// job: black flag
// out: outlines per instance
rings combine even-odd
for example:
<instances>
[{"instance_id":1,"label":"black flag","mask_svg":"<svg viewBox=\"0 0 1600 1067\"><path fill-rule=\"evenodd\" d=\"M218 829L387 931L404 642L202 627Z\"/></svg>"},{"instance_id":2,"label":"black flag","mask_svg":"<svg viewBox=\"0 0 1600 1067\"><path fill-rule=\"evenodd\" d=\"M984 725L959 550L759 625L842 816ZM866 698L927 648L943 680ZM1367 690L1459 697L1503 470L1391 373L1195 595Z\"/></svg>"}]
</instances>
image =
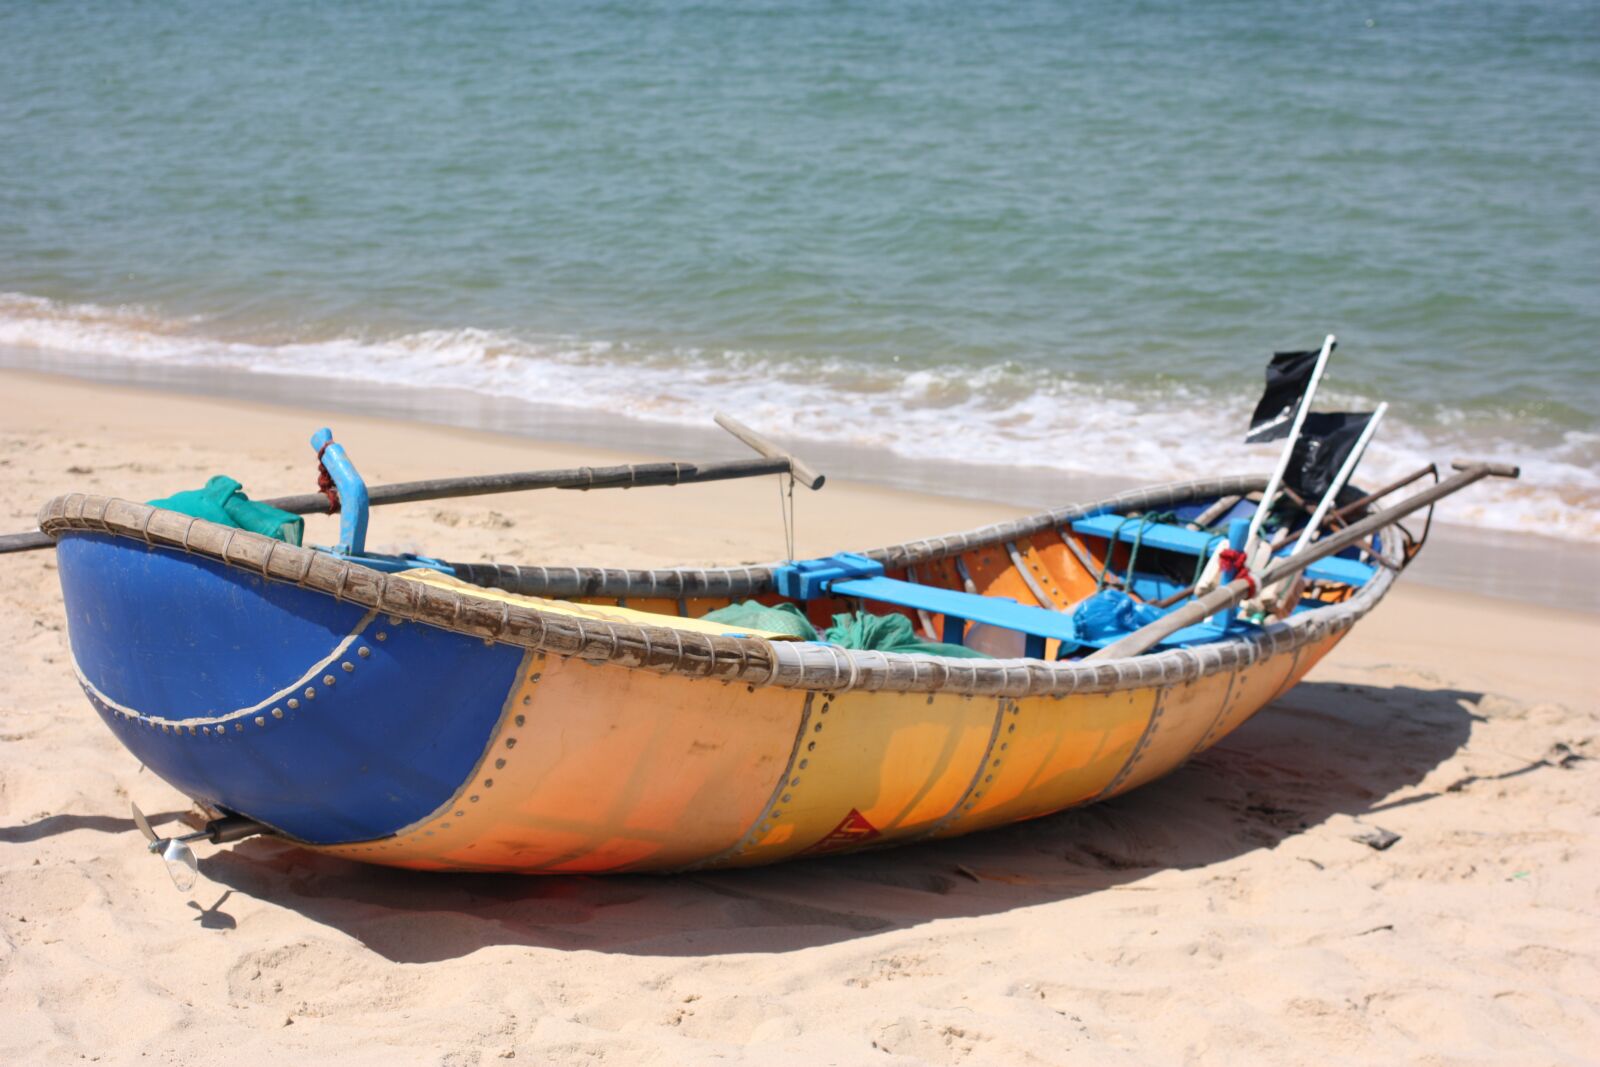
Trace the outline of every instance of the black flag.
<instances>
[{"instance_id":1,"label":"black flag","mask_svg":"<svg viewBox=\"0 0 1600 1067\"><path fill-rule=\"evenodd\" d=\"M1312 505L1325 494L1372 417L1372 413L1335 413L1311 412L1307 416L1285 473L1285 483Z\"/></svg>"},{"instance_id":2,"label":"black flag","mask_svg":"<svg viewBox=\"0 0 1600 1067\"><path fill-rule=\"evenodd\" d=\"M1266 368L1266 389L1252 416L1250 427L1245 439L1247 443L1259 443L1283 439L1288 436L1294 417L1308 386L1321 351L1276 352Z\"/></svg>"}]
</instances>

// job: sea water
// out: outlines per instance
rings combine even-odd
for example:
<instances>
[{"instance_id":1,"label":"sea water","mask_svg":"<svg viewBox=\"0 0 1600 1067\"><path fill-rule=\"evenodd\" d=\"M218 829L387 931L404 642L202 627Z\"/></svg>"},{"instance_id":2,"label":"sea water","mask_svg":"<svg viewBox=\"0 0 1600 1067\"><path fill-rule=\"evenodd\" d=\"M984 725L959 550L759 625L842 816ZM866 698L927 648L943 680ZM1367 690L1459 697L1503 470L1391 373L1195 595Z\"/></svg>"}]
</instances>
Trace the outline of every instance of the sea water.
<instances>
[{"instance_id":1,"label":"sea water","mask_svg":"<svg viewBox=\"0 0 1600 1067\"><path fill-rule=\"evenodd\" d=\"M1450 506L1452 520L1595 542L1600 530L1600 7L1588 0L1533 3L1009 2L1001 3L68 3L0 5L0 349L45 365L87 356L106 361L455 389L649 423L703 424L714 406L797 440L967 465L1087 472L1144 480L1269 468L1275 450L1240 441L1270 351L1340 340L1318 407L1392 406L1361 474L1366 485L1460 454L1520 461L1523 482L1483 484Z\"/></svg>"}]
</instances>

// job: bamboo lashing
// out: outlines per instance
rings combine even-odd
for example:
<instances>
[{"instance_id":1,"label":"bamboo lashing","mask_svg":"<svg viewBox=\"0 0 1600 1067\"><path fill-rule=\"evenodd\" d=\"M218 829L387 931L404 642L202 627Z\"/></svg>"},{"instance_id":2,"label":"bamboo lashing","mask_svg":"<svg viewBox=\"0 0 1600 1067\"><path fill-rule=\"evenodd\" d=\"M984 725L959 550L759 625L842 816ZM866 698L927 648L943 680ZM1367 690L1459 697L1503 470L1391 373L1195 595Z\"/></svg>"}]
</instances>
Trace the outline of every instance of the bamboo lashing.
<instances>
[{"instance_id":1,"label":"bamboo lashing","mask_svg":"<svg viewBox=\"0 0 1600 1067\"><path fill-rule=\"evenodd\" d=\"M1175 685L1255 665L1263 658L1314 644L1345 631L1380 601L1392 579L1383 573L1343 601L1323 606L1264 632L1247 632L1176 655L1142 656L1110 662L957 659L842 649L821 644L709 635L552 613L534 605L491 602L470 591L438 589L388 575L339 557L125 500L73 493L48 501L40 511L40 528L55 536L75 531L124 538L209 558L252 575L290 584L452 632L598 663L755 685L834 693L849 690L1024 697L1132 690ZM721 568L683 568L653 571L490 564L452 564L466 581L543 596L753 596L772 591L771 564ZM1259 489L1260 476L1230 476L1145 487L961 532L865 550L864 554L893 569L922 564L1060 528L1076 519L1109 511L1168 510L1177 504Z\"/></svg>"},{"instance_id":2,"label":"bamboo lashing","mask_svg":"<svg viewBox=\"0 0 1600 1067\"><path fill-rule=\"evenodd\" d=\"M1254 592L1301 571L1311 564L1358 543L1379 530L1488 476L1515 478L1520 474L1519 468L1510 464L1457 462L1454 466L1459 473L1408 498L1401 504L1370 516L1315 543L1314 547L1297 555L1277 560L1252 580L1242 577L1166 615L1085 658L1083 662L1096 662L1139 655L1167 636L1217 613L1234 608Z\"/></svg>"}]
</instances>

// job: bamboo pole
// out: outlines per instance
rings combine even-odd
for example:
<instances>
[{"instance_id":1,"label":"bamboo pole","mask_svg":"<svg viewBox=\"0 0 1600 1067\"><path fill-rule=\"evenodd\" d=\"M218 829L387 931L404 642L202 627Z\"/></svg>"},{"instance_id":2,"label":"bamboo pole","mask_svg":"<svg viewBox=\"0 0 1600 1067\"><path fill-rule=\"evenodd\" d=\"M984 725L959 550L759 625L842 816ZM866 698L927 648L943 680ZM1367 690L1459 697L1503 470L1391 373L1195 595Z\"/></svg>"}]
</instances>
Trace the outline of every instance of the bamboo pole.
<instances>
[{"instance_id":1,"label":"bamboo pole","mask_svg":"<svg viewBox=\"0 0 1600 1067\"><path fill-rule=\"evenodd\" d=\"M784 459L790 462L789 472L801 484L812 490L820 489L826 478L803 461L780 448L774 443L741 422L724 413L718 412L713 416L716 423L760 454L771 459Z\"/></svg>"},{"instance_id":2,"label":"bamboo pole","mask_svg":"<svg viewBox=\"0 0 1600 1067\"><path fill-rule=\"evenodd\" d=\"M561 489L583 491L594 489L668 486L725 480L788 472L790 465L787 459L754 458L705 464L666 462L519 472L417 481L374 487L369 490L369 504L390 504L541 489ZM295 513L306 514L327 511L327 500L320 492L266 501Z\"/></svg>"},{"instance_id":3,"label":"bamboo pole","mask_svg":"<svg viewBox=\"0 0 1600 1067\"><path fill-rule=\"evenodd\" d=\"M0 535L0 554L28 551L54 547L54 540L43 533L30 531L4 535Z\"/></svg>"},{"instance_id":4,"label":"bamboo pole","mask_svg":"<svg viewBox=\"0 0 1600 1067\"><path fill-rule=\"evenodd\" d=\"M1352 476L1388 407L1387 401L1379 404L1359 436L1357 441L1312 514L1289 555L1295 555L1304 550L1316 533L1340 492Z\"/></svg>"},{"instance_id":5,"label":"bamboo pole","mask_svg":"<svg viewBox=\"0 0 1600 1067\"><path fill-rule=\"evenodd\" d=\"M1220 498L1193 519L1187 524L1191 529L1200 530L1207 529L1223 515L1229 512L1244 498L1240 495L1228 495Z\"/></svg>"},{"instance_id":6,"label":"bamboo pole","mask_svg":"<svg viewBox=\"0 0 1600 1067\"><path fill-rule=\"evenodd\" d=\"M1107 549L1107 561L1105 566L1098 569L1084 547L1080 544L1063 528L1058 527L1057 532L1065 545L1079 564L1091 578L1104 574L1104 584L1121 589L1124 585L1123 579L1109 570L1111 545Z\"/></svg>"},{"instance_id":7,"label":"bamboo pole","mask_svg":"<svg viewBox=\"0 0 1600 1067\"><path fill-rule=\"evenodd\" d=\"M1325 523L1342 525L1347 518L1358 513L1376 501L1397 491L1436 471L1436 465L1431 463L1409 475L1388 484L1328 514L1325 519ZM1159 608L1171 607L1191 595L1195 585L1189 585L1163 598L1150 602L1151 606ZM1276 551L1287 538L1273 545ZM1304 530L1294 532L1297 537Z\"/></svg>"},{"instance_id":8,"label":"bamboo pole","mask_svg":"<svg viewBox=\"0 0 1600 1067\"><path fill-rule=\"evenodd\" d=\"M1329 517L1330 521L1345 519L1362 510L1374 502L1431 474L1437 474L1437 466L1431 463L1409 475L1388 484L1334 511Z\"/></svg>"},{"instance_id":9,"label":"bamboo pole","mask_svg":"<svg viewBox=\"0 0 1600 1067\"><path fill-rule=\"evenodd\" d=\"M1256 583L1240 578L1166 615L1085 658L1084 662L1096 662L1139 655L1167 636L1219 612L1232 609L1252 594L1254 588L1268 586L1350 546L1406 516L1489 476L1516 478L1520 472L1516 466L1497 463L1458 463L1454 465L1459 473L1408 498L1399 505L1367 517L1320 541L1300 555L1279 559L1254 578Z\"/></svg>"},{"instance_id":10,"label":"bamboo pole","mask_svg":"<svg viewBox=\"0 0 1600 1067\"><path fill-rule=\"evenodd\" d=\"M682 485L792 472L794 457L782 456L700 464L667 462L506 473L397 483L369 488L369 504L373 506L542 489L580 490ZM319 492L264 500L267 504L295 514L329 513L329 500ZM54 540L44 534L29 532L0 536L0 554L54 547Z\"/></svg>"},{"instance_id":11,"label":"bamboo pole","mask_svg":"<svg viewBox=\"0 0 1600 1067\"><path fill-rule=\"evenodd\" d=\"M1314 397L1336 339L1330 332L1325 338L1306 390L1301 399L1292 424L1290 433L1263 494L1262 500L1250 524L1245 541L1245 552L1250 553L1265 519L1272 509L1281 486L1304 423L1310 411Z\"/></svg>"}]
</instances>

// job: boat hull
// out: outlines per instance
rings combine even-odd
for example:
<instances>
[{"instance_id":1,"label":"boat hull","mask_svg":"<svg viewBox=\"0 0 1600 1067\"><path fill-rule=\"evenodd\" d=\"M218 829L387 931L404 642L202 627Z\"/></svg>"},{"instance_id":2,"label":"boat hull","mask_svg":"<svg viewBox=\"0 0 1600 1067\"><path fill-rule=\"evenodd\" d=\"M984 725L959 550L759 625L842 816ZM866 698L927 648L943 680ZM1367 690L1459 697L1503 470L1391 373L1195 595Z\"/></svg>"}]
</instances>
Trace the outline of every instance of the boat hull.
<instances>
[{"instance_id":1,"label":"boat hull","mask_svg":"<svg viewBox=\"0 0 1600 1067\"><path fill-rule=\"evenodd\" d=\"M1341 600L1229 641L1103 663L957 659L878 652L619 621L603 612L474 587L442 588L144 505L76 495L47 503L40 525L55 538L78 680L102 719L141 762L207 808L248 816L309 847L367 862L422 869L550 873L671 870L741 866L963 834L1111 797L1168 772L1221 739L1299 680L1386 591L1392 568ZM578 582L577 600L662 604L691 615L763 589L767 570L584 573L484 569L499 581ZM1065 511L1005 526L875 552L890 563L1007 588L995 543L1026 563L1045 550ZM1142 507L1249 487L1236 480L1144 491Z\"/></svg>"},{"instance_id":2,"label":"boat hull","mask_svg":"<svg viewBox=\"0 0 1600 1067\"><path fill-rule=\"evenodd\" d=\"M82 533L60 538L57 551L73 657L80 684L103 721L146 767L207 806L245 814L301 841L328 843L386 836L426 818L446 806L476 768L527 653L438 629L393 622L378 613L197 556L102 534Z\"/></svg>"},{"instance_id":3,"label":"boat hull","mask_svg":"<svg viewBox=\"0 0 1600 1067\"><path fill-rule=\"evenodd\" d=\"M351 858L413 868L578 873L743 866L961 834L1044 815L1119 794L1169 772L1231 732L1301 678L1339 639L1337 635L1239 669L1174 686L1055 697L994 698L918 693L820 693L732 686L537 655L488 746L492 756L450 809L392 838L325 849Z\"/></svg>"}]
</instances>

